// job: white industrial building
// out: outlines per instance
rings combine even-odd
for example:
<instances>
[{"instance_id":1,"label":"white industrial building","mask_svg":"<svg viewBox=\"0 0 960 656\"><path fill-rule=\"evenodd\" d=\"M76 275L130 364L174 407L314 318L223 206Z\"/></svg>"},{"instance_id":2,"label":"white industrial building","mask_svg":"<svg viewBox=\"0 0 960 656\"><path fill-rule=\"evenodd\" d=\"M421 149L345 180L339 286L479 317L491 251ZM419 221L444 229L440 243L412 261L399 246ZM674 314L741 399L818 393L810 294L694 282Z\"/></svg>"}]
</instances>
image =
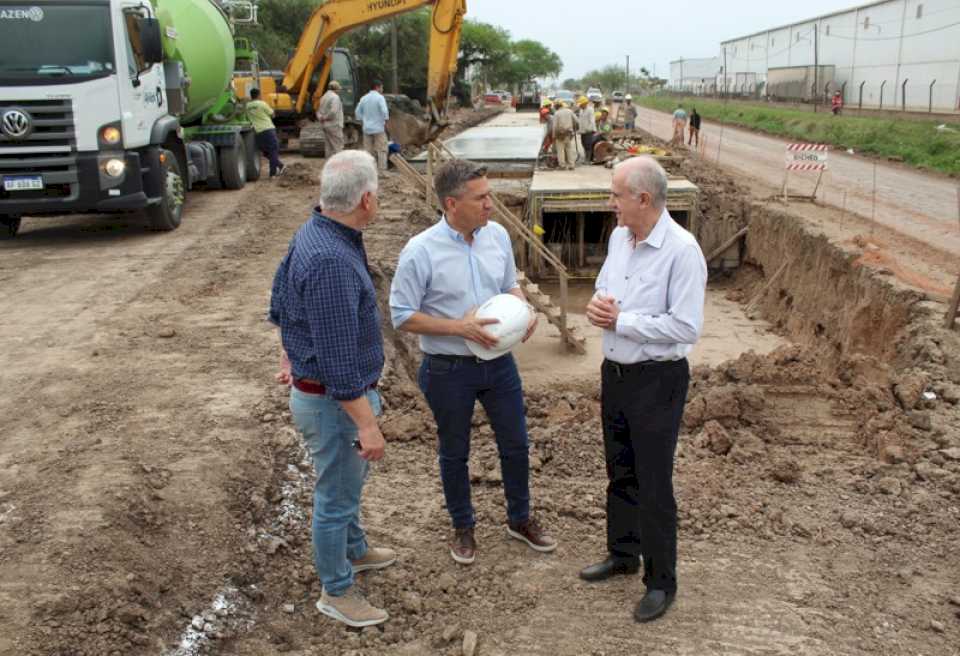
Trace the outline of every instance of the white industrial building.
<instances>
[{"instance_id":1,"label":"white industrial building","mask_svg":"<svg viewBox=\"0 0 960 656\"><path fill-rule=\"evenodd\" d=\"M698 93L715 93L716 85L722 64L719 57L710 57L708 58L701 58L681 59L670 62L670 75L669 88L676 90L683 90Z\"/></svg>"},{"instance_id":2,"label":"white industrial building","mask_svg":"<svg viewBox=\"0 0 960 656\"><path fill-rule=\"evenodd\" d=\"M722 72L716 81L721 92L726 84L727 92L787 96L787 92L778 93L774 87L786 88L783 83L791 69L806 73L806 82L816 79L819 93L826 95L842 89L846 106L880 107L921 111L960 111L960 0L889 0L864 5L721 42L720 71L725 65L726 77ZM822 67L813 72L815 62Z\"/></svg>"}]
</instances>

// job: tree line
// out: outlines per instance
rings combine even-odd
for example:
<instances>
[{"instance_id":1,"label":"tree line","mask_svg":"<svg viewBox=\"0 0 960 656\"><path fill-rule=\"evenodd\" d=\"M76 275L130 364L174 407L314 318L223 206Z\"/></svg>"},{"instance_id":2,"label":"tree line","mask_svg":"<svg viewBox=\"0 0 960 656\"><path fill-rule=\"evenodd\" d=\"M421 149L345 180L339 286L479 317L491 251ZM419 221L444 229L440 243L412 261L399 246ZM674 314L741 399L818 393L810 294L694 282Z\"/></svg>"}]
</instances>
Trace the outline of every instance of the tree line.
<instances>
[{"instance_id":1,"label":"tree line","mask_svg":"<svg viewBox=\"0 0 960 656\"><path fill-rule=\"evenodd\" d=\"M567 78L561 83L562 88L572 91L578 91L582 92L591 87L596 87L607 93L615 91L653 91L666 85L667 80L653 76L647 68L641 66L637 72L631 71L628 80L625 66L609 65L599 69L591 70L580 78Z\"/></svg>"},{"instance_id":2,"label":"tree line","mask_svg":"<svg viewBox=\"0 0 960 656\"><path fill-rule=\"evenodd\" d=\"M505 28L467 18L463 27L454 92L463 101L469 101L470 93L466 80L467 73L489 86L513 88L529 80L558 76L563 66L560 56L538 41L526 39L515 40ZM284 68L310 15L323 0L272 0L259 6L259 25L242 28L240 33L252 39L268 67L275 70ZM400 92L421 100L425 100L429 42L430 10L426 8L396 17L398 40L398 77ZM340 38L337 45L349 49L355 57L361 86L366 88L374 78L384 81L389 89L392 68L391 21L384 21L354 29Z\"/></svg>"}]
</instances>

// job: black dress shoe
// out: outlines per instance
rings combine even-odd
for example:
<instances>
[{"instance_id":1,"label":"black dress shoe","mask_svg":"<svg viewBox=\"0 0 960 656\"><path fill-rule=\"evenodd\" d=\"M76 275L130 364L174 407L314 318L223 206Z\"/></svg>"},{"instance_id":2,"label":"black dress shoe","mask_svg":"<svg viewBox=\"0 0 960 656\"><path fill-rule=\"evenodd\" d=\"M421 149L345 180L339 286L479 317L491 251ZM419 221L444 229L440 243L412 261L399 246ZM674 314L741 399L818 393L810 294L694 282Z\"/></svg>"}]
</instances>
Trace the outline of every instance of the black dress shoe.
<instances>
[{"instance_id":1,"label":"black dress shoe","mask_svg":"<svg viewBox=\"0 0 960 656\"><path fill-rule=\"evenodd\" d=\"M663 590L649 589L636 607L634 613L634 617L637 622L648 622L656 619L662 616L668 609L671 605L676 595L675 591L668 592Z\"/></svg>"},{"instance_id":2,"label":"black dress shoe","mask_svg":"<svg viewBox=\"0 0 960 656\"><path fill-rule=\"evenodd\" d=\"M580 578L586 581L595 582L605 580L616 575L632 575L638 573L640 564L639 560L619 558L613 556L609 556L603 561L589 566L580 571Z\"/></svg>"}]
</instances>

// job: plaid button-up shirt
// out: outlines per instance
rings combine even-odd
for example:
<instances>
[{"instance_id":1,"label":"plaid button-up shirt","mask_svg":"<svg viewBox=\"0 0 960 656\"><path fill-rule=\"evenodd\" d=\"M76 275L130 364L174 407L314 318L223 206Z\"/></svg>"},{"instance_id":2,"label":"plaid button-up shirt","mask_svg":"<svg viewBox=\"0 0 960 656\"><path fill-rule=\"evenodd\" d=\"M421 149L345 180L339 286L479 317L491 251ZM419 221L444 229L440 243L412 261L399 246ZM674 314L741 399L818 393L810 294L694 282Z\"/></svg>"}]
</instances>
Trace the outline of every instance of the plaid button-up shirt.
<instances>
[{"instance_id":1,"label":"plaid button-up shirt","mask_svg":"<svg viewBox=\"0 0 960 656\"><path fill-rule=\"evenodd\" d=\"M323 216L317 207L310 218L297 232L275 275L268 318L280 328L282 342L290 360L293 377L316 380L325 386L329 395L338 400L357 399L379 379L383 368L384 356L379 312L374 287L369 273L361 232Z\"/></svg>"}]
</instances>

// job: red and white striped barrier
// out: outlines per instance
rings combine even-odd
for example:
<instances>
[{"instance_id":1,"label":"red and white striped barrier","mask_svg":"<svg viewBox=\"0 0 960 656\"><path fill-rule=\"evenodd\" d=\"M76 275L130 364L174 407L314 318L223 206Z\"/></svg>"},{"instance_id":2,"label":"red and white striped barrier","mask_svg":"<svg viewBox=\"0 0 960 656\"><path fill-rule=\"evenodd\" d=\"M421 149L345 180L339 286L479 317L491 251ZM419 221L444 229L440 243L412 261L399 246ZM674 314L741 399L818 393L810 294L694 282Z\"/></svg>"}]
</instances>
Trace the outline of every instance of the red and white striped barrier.
<instances>
[{"instance_id":1,"label":"red and white striped barrier","mask_svg":"<svg viewBox=\"0 0 960 656\"><path fill-rule=\"evenodd\" d=\"M785 162L785 170L790 171L826 171L829 148L826 144L792 143L786 145Z\"/></svg>"}]
</instances>

